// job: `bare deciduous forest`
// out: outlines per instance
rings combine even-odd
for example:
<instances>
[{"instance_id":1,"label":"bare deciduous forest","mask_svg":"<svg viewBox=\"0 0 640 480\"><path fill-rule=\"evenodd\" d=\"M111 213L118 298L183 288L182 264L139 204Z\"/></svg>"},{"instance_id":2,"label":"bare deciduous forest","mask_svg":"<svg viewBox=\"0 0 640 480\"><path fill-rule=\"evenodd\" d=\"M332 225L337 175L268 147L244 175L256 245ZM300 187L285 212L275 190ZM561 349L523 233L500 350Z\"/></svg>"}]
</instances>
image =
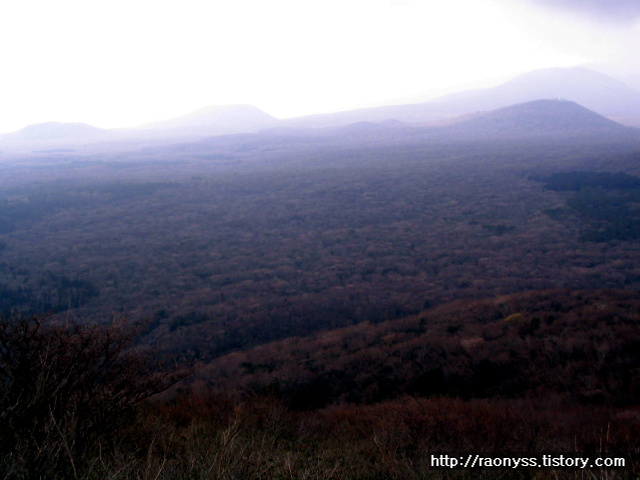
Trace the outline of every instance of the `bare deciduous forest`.
<instances>
[{"instance_id":1,"label":"bare deciduous forest","mask_svg":"<svg viewBox=\"0 0 640 480\"><path fill-rule=\"evenodd\" d=\"M634 135L481 139L423 138L406 132L387 138L267 133L231 136L161 148L24 154L2 159L0 195L0 361L1 381L0 465L6 478L478 478L479 471L429 471L428 459L431 452L617 452L628 457L630 479L639 474L640 330L640 141ZM573 471L511 471L499 478L576 478ZM590 472L592 478L615 478L611 472ZM142 322L127 327L124 318Z\"/></svg>"}]
</instances>

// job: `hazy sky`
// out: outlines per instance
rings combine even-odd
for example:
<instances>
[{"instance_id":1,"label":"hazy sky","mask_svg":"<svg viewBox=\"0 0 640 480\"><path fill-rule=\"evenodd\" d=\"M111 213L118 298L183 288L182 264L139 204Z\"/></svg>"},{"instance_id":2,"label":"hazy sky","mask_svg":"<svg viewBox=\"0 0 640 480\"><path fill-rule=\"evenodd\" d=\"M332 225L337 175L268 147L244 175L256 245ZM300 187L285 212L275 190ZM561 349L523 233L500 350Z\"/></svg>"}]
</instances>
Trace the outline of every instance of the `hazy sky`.
<instances>
[{"instance_id":1,"label":"hazy sky","mask_svg":"<svg viewBox=\"0 0 640 480\"><path fill-rule=\"evenodd\" d=\"M84 122L104 128L130 126L183 114L207 105L250 103L280 118L380 103L410 94L456 88L544 67L576 65L591 62L607 62L622 75L635 66L640 37L640 9L638 0L244 0L99 0L7 0L0 3L0 39L2 74L0 78L0 132L15 130L28 124L47 121Z\"/></svg>"}]
</instances>

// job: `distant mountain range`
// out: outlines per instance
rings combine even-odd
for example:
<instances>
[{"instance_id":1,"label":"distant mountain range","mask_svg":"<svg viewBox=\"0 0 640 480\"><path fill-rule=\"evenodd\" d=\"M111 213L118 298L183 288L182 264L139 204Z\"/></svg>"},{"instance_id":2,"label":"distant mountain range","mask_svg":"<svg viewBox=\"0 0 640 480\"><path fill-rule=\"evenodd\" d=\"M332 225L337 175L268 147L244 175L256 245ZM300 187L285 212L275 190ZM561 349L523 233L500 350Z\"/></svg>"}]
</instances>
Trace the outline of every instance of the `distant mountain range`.
<instances>
[{"instance_id":1,"label":"distant mountain range","mask_svg":"<svg viewBox=\"0 0 640 480\"><path fill-rule=\"evenodd\" d=\"M393 146L458 144L482 141L544 141L577 143L584 145L615 142L640 144L640 130L619 124L581 106L574 102L563 100L536 100L491 111L457 117L455 121L440 126L408 124L395 121L375 122L358 122L342 126L322 128L278 128L252 133L209 137L196 142L186 142L147 148L146 154L159 155L194 155L203 158L232 158L238 155L293 151L300 149L313 151L328 148L374 148Z\"/></svg>"},{"instance_id":2,"label":"distant mountain range","mask_svg":"<svg viewBox=\"0 0 640 480\"><path fill-rule=\"evenodd\" d=\"M494 88L455 93L424 103L380 107L280 120L251 105L232 105L207 107L179 117L130 129L104 130L80 123L46 123L28 126L21 130L0 136L0 146L32 148L44 145L74 145L104 142L141 142L145 145L175 141L189 141L230 134L262 132L261 136L276 135L284 142L284 137L348 135L351 139L376 137L380 139L411 137L472 138L487 136L523 136L592 131L622 132L622 126L603 116L640 125L640 92L609 76L584 68L541 69L525 74Z\"/></svg>"},{"instance_id":3,"label":"distant mountain range","mask_svg":"<svg viewBox=\"0 0 640 480\"><path fill-rule=\"evenodd\" d=\"M458 116L442 125L412 124L389 120L382 122L369 122L363 121L342 126L306 130L308 136L312 132L325 135L355 139L362 141L388 141L392 139L411 139L457 141L466 139L505 138L521 138L547 136L553 137L564 136L572 136L631 135L640 137L640 130L624 126L571 101L559 99L547 99L525 102L490 111Z\"/></svg>"},{"instance_id":4,"label":"distant mountain range","mask_svg":"<svg viewBox=\"0 0 640 480\"><path fill-rule=\"evenodd\" d=\"M193 140L206 137L250 132L254 132L278 125L278 119L253 106L247 105L227 105L223 106L210 106L182 116L133 128L108 130L98 128L82 123L72 123L52 122L30 125L18 131L0 135L0 145L11 147L35 147L69 145L75 146L89 143L110 142L134 142L139 141L145 144L157 142L165 143L172 139L189 139Z\"/></svg>"},{"instance_id":5,"label":"distant mountain range","mask_svg":"<svg viewBox=\"0 0 640 480\"><path fill-rule=\"evenodd\" d=\"M533 100L559 98L573 101L604 116L640 116L640 92L609 76L584 68L557 68L538 70L524 74L494 88L456 93L428 102L433 109L454 114L459 114L475 111L491 110Z\"/></svg>"},{"instance_id":6,"label":"distant mountain range","mask_svg":"<svg viewBox=\"0 0 640 480\"><path fill-rule=\"evenodd\" d=\"M424 103L376 107L335 113L314 115L286 120L287 125L314 128L343 125L362 121L377 122L392 119L408 123L437 123L455 116L477 112L494 110L511 105L542 99L566 99L577 103L604 116L613 117L640 126L640 92L609 76L584 68L558 68L538 70L517 77L501 85L492 88L454 93Z\"/></svg>"}]
</instances>

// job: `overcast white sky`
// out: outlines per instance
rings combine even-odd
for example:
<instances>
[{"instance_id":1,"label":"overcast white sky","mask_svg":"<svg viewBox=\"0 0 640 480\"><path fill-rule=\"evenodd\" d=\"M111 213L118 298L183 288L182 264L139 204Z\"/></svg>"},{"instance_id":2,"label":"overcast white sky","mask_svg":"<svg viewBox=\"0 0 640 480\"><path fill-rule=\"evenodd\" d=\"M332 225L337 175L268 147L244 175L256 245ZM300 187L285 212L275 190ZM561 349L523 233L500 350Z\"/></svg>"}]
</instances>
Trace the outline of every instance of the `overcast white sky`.
<instances>
[{"instance_id":1,"label":"overcast white sky","mask_svg":"<svg viewBox=\"0 0 640 480\"><path fill-rule=\"evenodd\" d=\"M639 0L183 0L7 0L0 3L0 133L15 130L29 124L48 121L83 122L105 128L130 126L180 115L205 106L239 103L250 103L280 118L373 105L412 94L460 88L540 68L607 61L623 76L637 66L637 50L640 45Z\"/></svg>"}]
</instances>

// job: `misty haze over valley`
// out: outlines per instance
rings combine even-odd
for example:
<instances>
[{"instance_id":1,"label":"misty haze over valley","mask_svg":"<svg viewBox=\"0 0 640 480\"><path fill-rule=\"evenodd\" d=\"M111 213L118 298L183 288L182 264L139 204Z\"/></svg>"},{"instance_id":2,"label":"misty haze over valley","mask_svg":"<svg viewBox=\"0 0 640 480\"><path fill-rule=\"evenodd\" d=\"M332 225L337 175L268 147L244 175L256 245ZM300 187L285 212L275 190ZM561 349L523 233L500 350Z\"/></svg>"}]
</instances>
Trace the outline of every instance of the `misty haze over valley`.
<instances>
[{"instance_id":1,"label":"misty haze over valley","mask_svg":"<svg viewBox=\"0 0 640 480\"><path fill-rule=\"evenodd\" d=\"M157 479L208 478L469 479L636 478L640 463L640 108L640 77L631 66L640 10L635 3L525 1L520 4L456 0L453 6L427 6L414 0L362 4L286 6L298 23L285 23L264 5L213 7L207 16L198 1L183 8L119 4L94 12L75 4L86 24L64 23L58 11L41 4L31 17L20 6L1 17L32 20L49 32L45 13L95 48L94 56L64 32L50 40L60 64L49 64L28 41L7 60L14 70L30 54L51 71L48 87L39 76L29 104L6 102L0 144L0 478ZM432 454L500 456L555 454L622 459L625 468L484 469L435 470ZM129 69L126 82L114 74L105 52L118 52ZM74 68L74 58L85 58L111 82ZM101 17L121 27L121 39L105 40ZM8 77L6 87L24 100L28 91ZM334 37L321 36L316 23L333 27ZM67 86L52 74L66 69ZM149 40L130 40L144 30ZM9 22L1 25L24 40ZM149 16L146 28L131 26Z\"/></svg>"},{"instance_id":2,"label":"misty haze over valley","mask_svg":"<svg viewBox=\"0 0 640 480\"><path fill-rule=\"evenodd\" d=\"M30 125L20 130L0 135L0 145L7 151L33 151L34 146L56 146L83 148L108 149L119 143L125 143L121 148L128 149L130 143L162 143L244 133L316 135L315 129L327 129L365 122L382 123L384 128L407 126L421 127L425 131L446 125L463 124L478 115L503 108L538 100L564 100L574 102L600 115L627 126L640 125L640 92L609 76L584 68L575 67L538 70L525 74L492 88L454 93L423 103L386 106L284 119L278 119L254 106L240 105L208 106L176 118L143 125L136 128L104 130L84 123L52 122ZM433 130L434 135L442 135L440 131Z\"/></svg>"}]
</instances>

